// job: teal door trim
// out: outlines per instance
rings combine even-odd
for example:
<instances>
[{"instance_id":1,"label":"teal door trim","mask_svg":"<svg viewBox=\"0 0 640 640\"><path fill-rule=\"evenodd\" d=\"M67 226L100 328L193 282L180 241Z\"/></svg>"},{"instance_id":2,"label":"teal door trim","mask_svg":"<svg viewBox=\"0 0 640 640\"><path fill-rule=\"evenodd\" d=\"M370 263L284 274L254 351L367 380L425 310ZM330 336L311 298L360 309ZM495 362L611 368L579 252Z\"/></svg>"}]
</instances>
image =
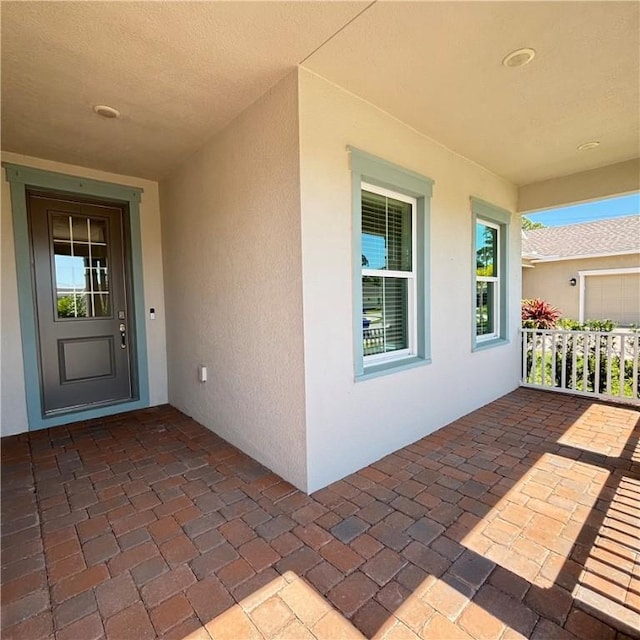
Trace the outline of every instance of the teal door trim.
<instances>
[{"instance_id":1,"label":"teal door trim","mask_svg":"<svg viewBox=\"0 0 640 640\"><path fill-rule=\"evenodd\" d=\"M146 333L139 204L143 189L72 176L8 163L2 163L10 186L17 278L19 313L21 330L28 426L30 431L113 414L149 406L149 395ZM43 416L40 382L34 288L32 280L26 192L28 187L59 193L101 198L128 205L132 297L134 309L135 346L133 371L137 382L133 399L93 409L85 409L47 417Z\"/></svg>"}]
</instances>

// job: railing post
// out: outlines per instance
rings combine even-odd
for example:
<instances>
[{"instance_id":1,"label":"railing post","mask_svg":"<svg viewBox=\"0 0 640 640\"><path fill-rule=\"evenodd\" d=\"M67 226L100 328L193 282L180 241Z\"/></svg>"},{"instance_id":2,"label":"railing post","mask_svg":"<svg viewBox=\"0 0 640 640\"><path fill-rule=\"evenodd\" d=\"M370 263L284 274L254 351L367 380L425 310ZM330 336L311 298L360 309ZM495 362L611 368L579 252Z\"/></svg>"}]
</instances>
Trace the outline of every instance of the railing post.
<instances>
[{"instance_id":1,"label":"railing post","mask_svg":"<svg viewBox=\"0 0 640 640\"><path fill-rule=\"evenodd\" d=\"M618 396L624 397L625 377L625 340L621 335L619 339L620 343L619 364L619 383Z\"/></svg>"},{"instance_id":2,"label":"railing post","mask_svg":"<svg viewBox=\"0 0 640 640\"><path fill-rule=\"evenodd\" d=\"M571 335L571 361L572 359L571 368L571 382L573 390L576 391L578 390L578 347L577 343L578 339L578 332L574 331Z\"/></svg>"},{"instance_id":3,"label":"railing post","mask_svg":"<svg viewBox=\"0 0 640 640\"><path fill-rule=\"evenodd\" d=\"M564 389L567 383L566 377L567 371L567 334L563 332L562 337L562 345L561 368L561 380L560 387Z\"/></svg>"},{"instance_id":4,"label":"railing post","mask_svg":"<svg viewBox=\"0 0 640 640\"><path fill-rule=\"evenodd\" d=\"M640 356L639 350L640 344L640 336L637 334L633 336L633 356L632 373L633 377L632 384L632 396L634 399L638 398L638 384L639 370L638 372Z\"/></svg>"},{"instance_id":5,"label":"railing post","mask_svg":"<svg viewBox=\"0 0 640 640\"><path fill-rule=\"evenodd\" d=\"M593 391L596 393L600 393L600 376L601 360L602 338L602 333L596 333L595 358L595 363L594 384Z\"/></svg>"},{"instance_id":6,"label":"railing post","mask_svg":"<svg viewBox=\"0 0 640 640\"><path fill-rule=\"evenodd\" d=\"M607 356L606 369L607 373L606 390L607 395L611 395L612 377L612 335L609 333L607 336Z\"/></svg>"}]
</instances>

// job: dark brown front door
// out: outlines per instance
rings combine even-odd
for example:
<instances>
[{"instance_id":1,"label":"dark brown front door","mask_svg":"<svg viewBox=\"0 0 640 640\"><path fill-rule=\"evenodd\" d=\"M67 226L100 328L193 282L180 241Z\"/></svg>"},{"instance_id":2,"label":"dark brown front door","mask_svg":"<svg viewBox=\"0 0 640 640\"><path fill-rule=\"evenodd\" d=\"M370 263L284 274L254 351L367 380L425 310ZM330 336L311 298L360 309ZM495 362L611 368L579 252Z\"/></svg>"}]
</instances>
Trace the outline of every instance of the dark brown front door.
<instances>
[{"instance_id":1,"label":"dark brown front door","mask_svg":"<svg viewBox=\"0 0 640 640\"><path fill-rule=\"evenodd\" d=\"M123 208L110 203L81 202L70 198L28 193L28 208L32 244L39 345L41 393L45 415L126 400L132 398L132 387L127 300Z\"/></svg>"}]
</instances>

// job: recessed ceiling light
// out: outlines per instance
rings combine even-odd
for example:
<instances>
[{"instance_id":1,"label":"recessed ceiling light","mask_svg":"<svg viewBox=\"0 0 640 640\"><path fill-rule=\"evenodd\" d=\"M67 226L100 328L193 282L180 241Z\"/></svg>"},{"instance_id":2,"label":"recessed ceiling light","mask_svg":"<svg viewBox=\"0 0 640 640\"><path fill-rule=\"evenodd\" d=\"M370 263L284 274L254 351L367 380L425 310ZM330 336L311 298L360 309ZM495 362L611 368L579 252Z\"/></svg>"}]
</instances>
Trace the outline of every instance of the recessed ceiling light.
<instances>
[{"instance_id":1,"label":"recessed ceiling light","mask_svg":"<svg viewBox=\"0 0 640 640\"><path fill-rule=\"evenodd\" d=\"M535 50L528 48L522 48L513 51L510 53L503 59L502 64L506 67L514 68L524 66L532 61L536 54Z\"/></svg>"},{"instance_id":2,"label":"recessed ceiling light","mask_svg":"<svg viewBox=\"0 0 640 640\"><path fill-rule=\"evenodd\" d=\"M599 146L600 142L598 141L590 141L579 145L577 148L578 151L583 151L593 149Z\"/></svg>"},{"instance_id":3,"label":"recessed ceiling light","mask_svg":"<svg viewBox=\"0 0 640 640\"><path fill-rule=\"evenodd\" d=\"M104 105L96 105L93 109L95 113L105 118L111 119L120 117L120 113L117 109Z\"/></svg>"}]
</instances>

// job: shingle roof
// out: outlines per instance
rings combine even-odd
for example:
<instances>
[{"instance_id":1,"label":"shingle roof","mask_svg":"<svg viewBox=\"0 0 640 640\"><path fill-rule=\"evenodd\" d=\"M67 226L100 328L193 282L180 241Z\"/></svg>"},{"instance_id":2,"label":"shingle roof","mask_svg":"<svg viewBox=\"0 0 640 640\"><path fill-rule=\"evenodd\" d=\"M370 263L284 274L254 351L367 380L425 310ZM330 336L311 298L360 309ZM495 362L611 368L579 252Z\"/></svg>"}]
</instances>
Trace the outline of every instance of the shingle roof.
<instances>
[{"instance_id":1,"label":"shingle roof","mask_svg":"<svg viewBox=\"0 0 640 640\"><path fill-rule=\"evenodd\" d=\"M522 236L522 256L534 259L565 258L606 254L624 253L636 251L640 252L640 214L623 217L571 225L530 230L524 230Z\"/></svg>"}]
</instances>

